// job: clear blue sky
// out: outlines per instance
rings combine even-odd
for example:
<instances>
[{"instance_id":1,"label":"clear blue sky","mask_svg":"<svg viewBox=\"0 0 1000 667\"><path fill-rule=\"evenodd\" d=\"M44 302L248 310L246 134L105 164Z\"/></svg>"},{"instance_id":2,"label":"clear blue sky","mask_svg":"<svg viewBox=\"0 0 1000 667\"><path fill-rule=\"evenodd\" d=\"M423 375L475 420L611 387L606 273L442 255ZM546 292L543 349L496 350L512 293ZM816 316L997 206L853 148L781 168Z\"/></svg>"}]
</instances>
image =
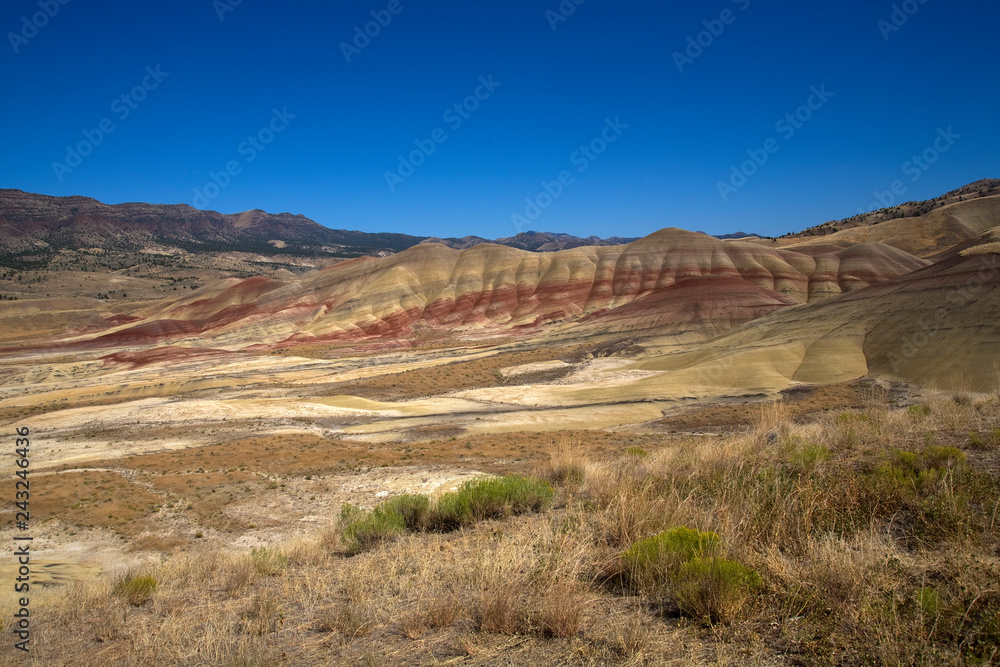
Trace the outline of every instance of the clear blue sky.
<instances>
[{"instance_id":1,"label":"clear blue sky","mask_svg":"<svg viewBox=\"0 0 1000 667\"><path fill-rule=\"evenodd\" d=\"M332 3L205 0L156 3L8 0L0 10L2 80L0 186L54 195L87 195L106 202L194 203L227 213L255 208L303 214L329 227L443 236L509 237L519 230L510 216L540 213L524 229L639 237L667 225L719 233L743 230L775 235L858 212L899 179L907 188L901 200L929 198L979 178L1000 176L998 2L911 0L891 32L893 3L850 0L832 3L749 0L693 2L587 0L561 21L559 0L488 2L433 0L346 0ZM404 182L387 183L386 174L439 128L447 137ZM748 149L768 161L724 200L718 185L748 158ZM934 146L940 127L958 135L926 170L905 163ZM374 13L388 24L347 59L343 48ZM526 211L525 197L534 198L565 171L567 184L544 211ZM66 147L93 140L102 123L115 127L70 172ZM629 126L604 132L615 141L592 160L574 152L602 136L608 118ZM194 196L232 161L237 173L209 199ZM705 47L679 69L675 55L700 36ZM274 109L294 115L265 146ZM468 118L444 113L478 91ZM797 128L775 122L796 110L810 118ZM501 85L491 92L477 81L492 76ZM809 91L824 86L833 95L823 102ZM158 67L168 75L159 81L146 71ZM253 134L263 151L244 143Z\"/></svg>"}]
</instances>

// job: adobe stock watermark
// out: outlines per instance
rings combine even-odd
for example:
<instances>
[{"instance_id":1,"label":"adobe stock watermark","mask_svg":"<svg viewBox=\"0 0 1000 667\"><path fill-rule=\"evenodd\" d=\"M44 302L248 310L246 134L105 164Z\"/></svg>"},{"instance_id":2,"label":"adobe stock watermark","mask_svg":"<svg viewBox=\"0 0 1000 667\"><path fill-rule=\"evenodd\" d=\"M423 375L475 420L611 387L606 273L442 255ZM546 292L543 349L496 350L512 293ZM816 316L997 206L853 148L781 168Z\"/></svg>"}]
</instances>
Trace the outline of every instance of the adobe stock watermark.
<instances>
[{"instance_id":1,"label":"adobe stock watermark","mask_svg":"<svg viewBox=\"0 0 1000 667\"><path fill-rule=\"evenodd\" d=\"M902 165L901 170L904 176L908 176L911 183L918 181L961 137L950 126L946 129L938 127L938 135L928 147L918 154L914 155ZM896 179L889 185L889 189L885 191L874 191L875 201L869 204L868 211L861 207L857 209L860 215L893 206L899 201L903 201L903 196L907 191L907 184L901 179Z\"/></svg>"},{"instance_id":2,"label":"adobe stock watermark","mask_svg":"<svg viewBox=\"0 0 1000 667\"><path fill-rule=\"evenodd\" d=\"M710 48L725 31L726 27L735 23L738 14L731 9L727 8L721 11L717 19L704 20L701 24L706 28L694 36L687 36L687 45L683 53L676 50L672 55L672 59L682 75L685 67L692 64L703 55L706 49ZM730 0L742 11L746 11L751 4L751 0Z\"/></svg>"},{"instance_id":3,"label":"adobe stock watermark","mask_svg":"<svg viewBox=\"0 0 1000 667\"><path fill-rule=\"evenodd\" d=\"M899 31L919 10L929 0L906 0L900 4L893 4L891 13L888 19L881 19L877 22L877 26L883 36L884 41L888 42L892 34Z\"/></svg>"},{"instance_id":4,"label":"adobe stock watermark","mask_svg":"<svg viewBox=\"0 0 1000 667\"><path fill-rule=\"evenodd\" d=\"M555 11L550 9L545 11L545 17L549 23L553 31L556 31L560 23L567 21L575 12L578 7L586 2L586 0L562 0Z\"/></svg>"},{"instance_id":5,"label":"adobe stock watermark","mask_svg":"<svg viewBox=\"0 0 1000 667\"><path fill-rule=\"evenodd\" d=\"M81 165L84 159L103 143L105 138L117 129L114 120L110 117L106 117L97 123L97 128L90 130L86 129L82 130L83 139L73 145L67 145L64 162L54 161L51 166L57 179L61 183L65 176ZM169 76L169 72L163 72L159 64L155 68L146 66L146 74L138 84L112 101L110 110L120 122L126 120L148 96L154 90Z\"/></svg>"},{"instance_id":6,"label":"adobe stock watermark","mask_svg":"<svg viewBox=\"0 0 1000 667\"><path fill-rule=\"evenodd\" d=\"M446 142L449 137L444 128L438 127L432 131L427 139L414 139L416 148L407 155L399 155L396 171L385 171L384 177L391 192L395 192L398 185L405 183L428 158L436 152L438 146ZM479 84L469 96L445 110L441 117L453 132L459 130L472 114L502 86L502 82L494 81L492 73L486 77L478 77Z\"/></svg>"},{"instance_id":7,"label":"adobe stock watermark","mask_svg":"<svg viewBox=\"0 0 1000 667\"><path fill-rule=\"evenodd\" d=\"M224 22L227 13L234 12L238 6L242 4L243 0L213 0L212 6L221 22Z\"/></svg>"},{"instance_id":8,"label":"adobe stock watermark","mask_svg":"<svg viewBox=\"0 0 1000 667\"><path fill-rule=\"evenodd\" d=\"M8 32L8 39L15 54L19 53L21 47L27 44L59 13L61 6L67 5L71 0L39 0L38 5L40 11L33 13L30 17L22 16L20 29L18 33Z\"/></svg>"},{"instance_id":9,"label":"adobe stock watermark","mask_svg":"<svg viewBox=\"0 0 1000 667\"><path fill-rule=\"evenodd\" d=\"M526 197L523 214L515 212L511 216L511 220L518 233L524 231L527 226L541 217L542 213L546 210L564 193L566 188L575 183L576 177L572 170L566 169L559 172L555 179L550 182L544 180L540 183L542 190L533 197ZM588 143L582 145L570 155L569 161L579 175L586 172L591 166L623 133L629 126L617 116L613 120L606 117L604 126L598 135Z\"/></svg>"},{"instance_id":10,"label":"adobe stock watermark","mask_svg":"<svg viewBox=\"0 0 1000 667\"><path fill-rule=\"evenodd\" d=\"M723 202L727 202L730 196L741 188L769 161L770 157L780 151L782 146L776 138L771 137L764 141L760 148L751 148L746 151L749 158L738 166L732 165L730 169L730 178L726 181L719 180L716 185ZM811 93L804 104L798 107L794 112L788 113L776 121L774 128L786 142L791 140L818 111L834 96L833 92L827 90L824 83L818 89L815 85L810 88Z\"/></svg>"},{"instance_id":11,"label":"adobe stock watermark","mask_svg":"<svg viewBox=\"0 0 1000 667\"><path fill-rule=\"evenodd\" d=\"M339 46L348 64L352 63L352 58L359 54L371 44L373 39L377 38L391 23L394 17L402 13L405 7L401 0L389 0L385 9L371 11L372 20L361 26L355 26L353 39L350 43L343 40Z\"/></svg>"},{"instance_id":12,"label":"adobe stock watermark","mask_svg":"<svg viewBox=\"0 0 1000 667\"><path fill-rule=\"evenodd\" d=\"M236 159L229 160L223 169L217 172L209 171L210 180L200 188L194 188L194 196L192 203L193 208L204 209L209 205L210 201L218 197L232 182L232 178L242 173L244 167L243 162L247 164L251 163L275 140L276 136L285 130L296 115L288 112L287 107L280 109L272 108L272 116L266 125L257 132L249 136L236 147L236 152L245 158L244 161Z\"/></svg>"}]
</instances>

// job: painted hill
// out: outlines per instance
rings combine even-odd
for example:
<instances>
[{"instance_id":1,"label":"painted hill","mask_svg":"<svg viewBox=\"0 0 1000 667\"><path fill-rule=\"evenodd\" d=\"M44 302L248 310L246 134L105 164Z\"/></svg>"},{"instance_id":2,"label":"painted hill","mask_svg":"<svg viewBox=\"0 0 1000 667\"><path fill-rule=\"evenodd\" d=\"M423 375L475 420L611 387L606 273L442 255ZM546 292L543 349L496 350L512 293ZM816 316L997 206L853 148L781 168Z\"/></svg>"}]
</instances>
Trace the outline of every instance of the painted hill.
<instances>
[{"instance_id":1,"label":"painted hill","mask_svg":"<svg viewBox=\"0 0 1000 667\"><path fill-rule=\"evenodd\" d=\"M213 283L134 322L85 339L99 345L140 345L170 342L232 348L312 341L356 341L403 338L427 328L467 335L537 332L540 328L584 322L587 326L698 332L700 340L779 308L814 302L888 280L927 266L928 262L886 245L871 242L847 248L808 248L803 251L764 248L752 243L727 242L679 229L666 229L627 245L578 248L542 254L487 243L461 251L437 244L422 244L390 257L353 259L301 278L230 280Z\"/></svg>"},{"instance_id":2,"label":"painted hill","mask_svg":"<svg viewBox=\"0 0 1000 667\"><path fill-rule=\"evenodd\" d=\"M718 395L734 391L777 391L797 383L828 383L856 379L869 374L900 379L924 385L973 390L995 389L1000 375L996 352L1000 347L1000 321L995 314L1000 292L1000 255L982 250L948 259L912 273L815 304L777 312L713 340L675 354L639 361L637 368L647 371L668 371L667 375L640 391L665 392L682 390L687 394Z\"/></svg>"}]
</instances>

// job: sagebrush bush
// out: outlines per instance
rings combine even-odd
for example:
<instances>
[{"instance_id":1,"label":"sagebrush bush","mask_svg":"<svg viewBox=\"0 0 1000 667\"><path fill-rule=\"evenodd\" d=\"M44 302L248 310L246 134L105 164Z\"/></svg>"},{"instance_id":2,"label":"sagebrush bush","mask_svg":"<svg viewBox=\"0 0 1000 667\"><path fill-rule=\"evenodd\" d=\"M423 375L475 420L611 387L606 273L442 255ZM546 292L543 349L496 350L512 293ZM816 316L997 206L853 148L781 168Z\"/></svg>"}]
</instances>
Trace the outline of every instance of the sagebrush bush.
<instances>
[{"instance_id":1,"label":"sagebrush bush","mask_svg":"<svg viewBox=\"0 0 1000 667\"><path fill-rule=\"evenodd\" d=\"M727 623L735 618L750 595L763 585L760 576L753 570L737 562L719 557L704 558L695 557L681 565L674 583L674 593L679 609L691 617L714 623Z\"/></svg>"},{"instance_id":2,"label":"sagebrush bush","mask_svg":"<svg viewBox=\"0 0 1000 667\"><path fill-rule=\"evenodd\" d=\"M875 470L877 475L899 487L900 492L912 491L920 495L932 490L943 476L964 464L966 457L962 451L953 447L931 446L919 453L902 450L897 450Z\"/></svg>"},{"instance_id":3,"label":"sagebrush bush","mask_svg":"<svg viewBox=\"0 0 1000 667\"><path fill-rule=\"evenodd\" d=\"M954 447L940 446L929 446L922 452L921 457L924 463L927 467L941 469L952 468L966 461L966 455L962 451Z\"/></svg>"},{"instance_id":4,"label":"sagebrush bush","mask_svg":"<svg viewBox=\"0 0 1000 667\"><path fill-rule=\"evenodd\" d=\"M380 505L370 512L366 513L362 510L346 503L341 510L342 537L344 546L349 553L359 553L373 548L405 533L407 528L404 517L391 509Z\"/></svg>"},{"instance_id":5,"label":"sagebrush bush","mask_svg":"<svg viewBox=\"0 0 1000 667\"><path fill-rule=\"evenodd\" d=\"M841 424L861 423L870 424L874 422L873 418L869 415L863 413L849 412L844 412L837 416L834 423Z\"/></svg>"},{"instance_id":6,"label":"sagebrush bush","mask_svg":"<svg viewBox=\"0 0 1000 667\"><path fill-rule=\"evenodd\" d=\"M541 510L549 505L554 495L553 487L547 482L514 476L472 480L464 484L456 491L442 495L433 506L426 495L402 495L384 501L368 513L347 503L342 508L340 518L342 541L349 554L366 551L406 533L430 530L451 530L485 519L498 518Z\"/></svg>"},{"instance_id":7,"label":"sagebrush bush","mask_svg":"<svg viewBox=\"0 0 1000 667\"><path fill-rule=\"evenodd\" d=\"M135 606L141 606L151 599L158 586L158 582L156 578L152 576L127 576L116 583L113 589L113 593L117 596L122 598L129 604Z\"/></svg>"},{"instance_id":8,"label":"sagebrush bush","mask_svg":"<svg viewBox=\"0 0 1000 667\"><path fill-rule=\"evenodd\" d=\"M398 496L390 499L381 504L382 511L388 513L395 513L402 518L408 530L413 531L418 531L426 529L430 520L431 511L429 498L424 495L407 494Z\"/></svg>"},{"instance_id":9,"label":"sagebrush bush","mask_svg":"<svg viewBox=\"0 0 1000 667\"><path fill-rule=\"evenodd\" d=\"M547 482L515 476L470 480L462 485L458 491L446 494L439 498L433 514L433 523L438 527L444 529L454 528L482 520L503 517L541 510L550 504L554 495L553 487Z\"/></svg>"},{"instance_id":10,"label":"sagebrush bush","mask_svg":"<svg viewBox=\"0 0 1000 667\"><path fill-rule=\"evenodd\" d=\"M761 586L762 580L755 571L739 563L720 557L721 541L716 533L699 531L683 527L677 527L638 541L624 552L625 575L635 588L653 596L673 600L682 613L707 622L729 622L739 613L748 597Z\"/></svg>"},{"instance_id":11,"label":"sagebrush bush","mask_svg":"<svg viewBox=\"0 0 1000 667\"><path fill-rule=\"evenodd\" d=\"M994 505L996 483L988 473L975 470L967 463L965 453L954 447L930 446L919 452L895 450L861 474L852 503L855 508L861 508L873 519L883 520L890 519L905 529L902 537L907 541L926 544L941 543L953 538L979 539L990 522L988 514L984 515L983 508Z\"/></svg>"},{"instance_id":12,"label":"sagebrush bush","mask_svg":"<svg viewBox=\"0 0 1000 667\"><path fill-rule=\"evenodd\" d=\"M427 528L431 520L430 501L428 497L423 495L401 495L385 501L368 513L347 503L342 508L340 517L342 538L348 551L356 553L367 550L409 531L419 531Z\"/></svg>"},{"instance_id":13,"label":"sagebrush bush","mask_svg":"<svg viewBox=\"0 0 1000 667\"><path fill-rule=\"evenodd\" d=\"M937 588L925 586L918 589L916 596L921 613L926 617L935 620L940 616L942 607L941 598Z\"/></svg>"},{"instance_id":14,"label":"sagebrush bush","mask_svg":"<svg viewBox=\"0 0 1000 667\"><path fill-rule=\"evenodd\" d=\"M623 553L624 571L627 578L637 589L649 592L657 592L672 585L681 566L695 557L714 557L722 544L717 534L710 532L703 532L684 527L676 527L637 541Z\"/></svg>"}]
</instances>

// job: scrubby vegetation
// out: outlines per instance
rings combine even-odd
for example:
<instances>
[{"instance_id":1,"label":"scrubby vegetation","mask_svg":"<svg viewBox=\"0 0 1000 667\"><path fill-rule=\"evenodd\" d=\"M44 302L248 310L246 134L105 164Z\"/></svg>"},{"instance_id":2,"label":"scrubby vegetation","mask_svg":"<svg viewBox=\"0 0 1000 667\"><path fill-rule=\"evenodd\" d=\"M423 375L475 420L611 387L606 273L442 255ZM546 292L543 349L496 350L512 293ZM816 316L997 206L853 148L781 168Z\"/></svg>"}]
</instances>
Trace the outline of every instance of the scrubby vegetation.
<instances>
[{"instance_id":1,"label":"scrubby vegetation","mask_svg":"<svg viewBox=\"0 0 1000 667\"><path fill-rule=\"evenodd\" d=\"M261 547L259 548L252 548L250 556L255 570L260 574L266 576L277 576L284 572L288 565L288 558L275 548L269 547Z\"/></svg>"},{"instance_id":2,"label":"scrubby vegetation","mask_svg":"<svg viewBox=\"0 0 1000 667\"><path fill-rule=\"evenodd\" d=\"M678 610L695 618L710 622L728 622L738 614L747 598L761 585L760 577L755 571L720 555L722 546L718 535L712 532L703 532L679 526L636 542L623 553L624 574L635 588L655 600L675 603Z\"/></svg>"},{"instance_id":3,"label":"scrubby vegetation","mask_svg":"<svg viewBox=\"0 0 1000 667\"><path fill-rule=\"evenodd\" d=\"M779 402L762 407L752 429L729 436L678 437L668 444L598 453L568 446L555 449L550 462L534 471L541 479L511 475L476 479L442 496L400 495L366 510L347 505L323 534L279 547L256 548L248 555L178 556L112 583L104 579L32 597L36 664L408 664L480 664L987 665L1000 663L1000 447L992 435L1000 422L997 398L938 399L917 410L876 400L864 409L792 422Z\"/></svg>"},{"instance_id":4,"label":"scrubby vegetation","mask_svg":"<svg viewBox=\"0 0 1000 667\"><path fill-rule=\"evenodd\" d=\"M158 584L156 577L145 575L143 576L125 576L116 583L113 588L113 594L133 606L141 606L150 600L155 592Z\"/></svg>"},{"instance_id":5,"label":"scrubby vegetation","mask_svg":"<svg viewBox=\"0 0 1000 667\"><path fill-rule=\"evenodd\" d=\"M381 503L368 513L347 503L341 510L340 518L342 539L349 552L358 554L409 532L429 530L447 531L488 519L497 519L543 509L551 502L554 492L547 482L514 476L472 480L467 482L457 491L442 495L432 506L429 497L421 495L401 495Z\"/></svg>"}]
</instances>

